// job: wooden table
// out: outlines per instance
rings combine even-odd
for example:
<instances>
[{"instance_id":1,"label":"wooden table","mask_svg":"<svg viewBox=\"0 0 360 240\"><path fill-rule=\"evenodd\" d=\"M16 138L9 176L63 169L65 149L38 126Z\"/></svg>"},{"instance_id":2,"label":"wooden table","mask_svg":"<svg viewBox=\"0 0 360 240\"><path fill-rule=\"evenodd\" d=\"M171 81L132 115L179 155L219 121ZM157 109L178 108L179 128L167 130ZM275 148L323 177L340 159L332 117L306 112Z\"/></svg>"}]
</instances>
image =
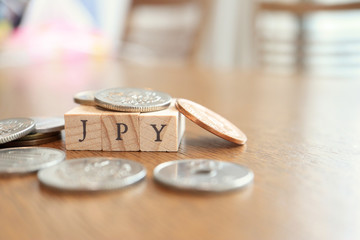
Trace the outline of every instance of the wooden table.
<instances>
[{"instance_id":1,"label":"wooden table","mask_svg":"<svg viewBox=\"0 0 360 240\"><path fill-rule=\"evenodd\" d=\"M113 62L85 62L66 65L57 63L41 64L25 67L0 69L0 118L27 116L61 116L75 105L71 97L79 91L120 86L147 87L167 92L173 96L190 99L204 105L229 119L248 135L248 143L243 146L236 146L209 133L189 121L178 153L131 152L66 151L67 159L100 156L127 158L144 164L148 171L146 181L123 190L99 193L75 193L61 192L44 187L38 181L35 174L25 176L0 179L0 239L222 239L360 239L360 81L348 79L322 79L299 77L278 77L238 71L217 71L189 66L179 66L145 67ZM162 187L153 181L152 171L156 165L171 160L188 158L207 158L238 163L249 167L254 171L255 179L253 184L243 190L219 194L201 194L176 191ZM64 140L42 145L64 150Z\"/></svg>"}]
</instances>

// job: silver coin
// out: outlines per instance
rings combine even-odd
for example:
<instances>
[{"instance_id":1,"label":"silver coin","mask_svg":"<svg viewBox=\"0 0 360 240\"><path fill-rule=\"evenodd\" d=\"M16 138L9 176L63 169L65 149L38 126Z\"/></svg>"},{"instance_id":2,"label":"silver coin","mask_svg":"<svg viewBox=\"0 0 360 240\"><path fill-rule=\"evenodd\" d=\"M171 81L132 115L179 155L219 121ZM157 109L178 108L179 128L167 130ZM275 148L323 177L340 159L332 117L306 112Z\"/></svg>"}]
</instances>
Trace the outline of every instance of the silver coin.
<instances>
[{"instance_id":1,"label":"silver coin","mask_svg":"<svg viewBox=\"0 0 360 240\"><path fill-rule=\"evenodd\" d=\"M74 97L74 102L75 102L82 105L88 105L92 106L95 105L94 97L95 91L84 91L77 93Z\"/></svg>"},{"instance_id":2,"label":"silver coin","mask_svg":"<svg viewBox=\"0 0 360 240\"><path fill-rule=\"evenodd\" d=\"M171 101L171 96L165 93L160 92L146 89L132 88L113 88L99 91L95 95L95 104L103 108L117 111L136 112L143 112L156 111L161 110L166 108L170 105Z\"/></svg>"},{"instance_id":3,"label":"silver coin","mask_svg":"<svg viewBox=\"0 0 360 240\"><path fill-rule=\"evenodd\" d=\"M65 158L65 154L63 151L56 149L41 147L22 147L20 148L12 148L4 149L0 150L0 174L20 174L33 172L44 168L52 166L64 160Z\"/></svg>"},{"instance_id":4,"label":"silver coin","mask_svg":"<svg viewBox=\"0 0 360 240\"><path fill-rule=\"evenodd\" d=\"M208 192L222 192L237 189L245 186L253 181L254 176L251 170L243 166L233 163L214 160L202 159L189 159L185 160L179 160L162 163L154 169L154 176L155 180L162 184L178 189L199 191Z\"/></svg>"},{"instance_id":5,"label":"silver coin","mask_svg":"<svg viewBox=\"0 0 360 240\"><path fill-rule=\"evenodd\" d=\"M38 175L39 180L45 185L59 189L66 190L89 191L111 190L125 187L135 183L143 179L146 175L146 169L139 163L129 160L113 158L82 158L80 159L69 160L50 168L44 169L39 172Z\"/></svg>"},{"instance_id":6,"label":"silver coin","mask_svg":"<svg viewBox=\"0 0 360 240\"><path fill-rule=\"evenodd\" d=\"M27 118L14 118L12 119L8 119L0 120L0 144L12 141L20 138L32 132L35 127L35 121L31 119Z\"/></svg>"},{"instance_id":7,"label":"silver coin","mask_svg":"<svg viewBox=\"0 0 360 240\"><path fill-rule=\"evenodd\" d=\"M64 129L64 123L65 125L64 118L62 117L32 117L32 119L34 119L36 123L35 128L35 132L38 133L44 133L55 132L60 131Z\"/></svg>"}]
</instances>

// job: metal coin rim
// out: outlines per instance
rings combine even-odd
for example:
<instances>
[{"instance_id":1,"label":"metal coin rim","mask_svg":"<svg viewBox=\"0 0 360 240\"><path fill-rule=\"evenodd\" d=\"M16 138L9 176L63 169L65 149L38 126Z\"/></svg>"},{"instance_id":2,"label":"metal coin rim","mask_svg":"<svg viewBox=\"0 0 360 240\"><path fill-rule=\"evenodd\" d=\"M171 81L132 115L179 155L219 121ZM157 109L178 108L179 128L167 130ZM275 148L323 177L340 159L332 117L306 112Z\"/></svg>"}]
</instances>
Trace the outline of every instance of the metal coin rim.
<instances>
[{"instance_id":1,"label":"metal coin rim","mask_svg":"<svg viewBox=\"0 0 360 240\"><path fill-rule=\"evenodd\" d=\"M38 172L37 176L40 182L46 186L56 189L66 191L77 191L96 192L113 190L120 189L133 185L141 181L146 177L147 173L146 168L140 163L132 160L126 159L106 157L88 157L86 158L77 158L68 160L56 165L49 168L43 169ZM58 169L63 165L73 164L91 159L98 159L114 161L121 161L132 162L138 164L142 169L138 174L133 175L126 178L126 181L121 181L123 182L117 184L113 184L106 186L87 187L81 186L82 187L76 186L69 186L66 184L62 184L58 182L54 181L48 181L46 177L44 176L48 171L52 171Z\"/></svg>"},{"instance_id":2,"label":"metal coin rim","mask_svg":"<svg viewBox=\"0 0 360 240\"><path fill-rule=\"evenodd\" d=\"M47 162L42 165L41 167L31 168L21 171L2 171L4 170L0 169L0 175L22 174L32 173L46 168L51 167L60 163L65 160L66 156L66 153L63 151L58 149L46 147L14 147L12 148L0 149L0 152L3 151L19 150L30 149L37 149L42 148L40 149L45 149L58 152L59 154L60 152L62 156L61 160Z\"/></svg>"},{"instance_id":3,"label":"metal coin rim","mask_svg":"<svg viewBox=\"0 0 360 240\"><path fill-rule=\"evenodd\" d=\"M78 96L82 94L90 93L91 92L93 96L95 95L95 91L90 90L88 91L83 91L78 93L74 95L73 99L75 103L77 103L81 105L91 106L95 106L96 105L95 103L95 99L92 100L88 100L82 99L79 97Z\"/></svg>"},{"instance_id":4,"label":"metal coin rim","mask_svg":"<svg viewBox=\"0 0 360 240\"><path fill-rule=\"evenodd\" d=\"M172 99L170 95L166 93L157 91L138 88L113 88L109 89L106 89L96 92L94 97L95 99L95 104L103 108L115 111L128 112L149 112L163 110L169 107L171 103ZM98 95L105 91L109 91L113 89L121 89L126 90L130 89L137 90L143 91L142 90L155 92L166 96L168 99L165 103L161 104L157 104L150 106L126 106L117 104L113 104L113 103L101 100Z\"/></svg>"},{"instance_id":5,"label":"metal coin rim","mask_svg":"<svg viewBox=\"0 0 360 240\"><path fill-rule=\"evenodd\" d=\"M0 147L18 147L31 146L35 146L50 143L55 141L61 139L61 135L60 133L56 133L58 134L49 137L37 139L29 140L17 140L10 142L8 142L2 145L0 145Z\"/></svg>"},{"instance_id":6,"label":"metal coin rim","mask_svg":"<svg viewBox=\"0 0 360 240\"><path fill-rule=\"evenodd\" d=\"M0 120L1 121L14 120L18 120L20 119L25 120L23 119L32 121L32 125L31 123L30 126L24 129L13 133L6 137L1 137L0 135L0 144L2 144L13 141L22 137L28 134L34 130L35 129L36 121L31 118L10 118L8 119L4 119Z\"/></svg>"},{"instance_id":7,"label":"metal coin rim","mask_svg":"<svg viewBox=\"0 0 360 240\"><path fill-rule=\"evenodd\" d=\"M55 136L61 133L59 132L61 131L56 131L58 132L39 133L38 132L34 133L31 133L27 135L23 136L23 137L16 140L14 141L23 141L36 140L50 137Z\"/></svg>"},{"instance_id":8,"label":"metal coin rim","mask_svg":"<svg viewBox=\"0 0 360 240\"><path fill-rule=\"evenodd\" d=\"M42 128L38 129L36 126L36 122L37 124L36 118L37 118L41 119L42 117L35 117L31 118L35 121L35 132L38 133L44 133L57 132L63 130L64 128L65 123L62 125L57 125L53 127L41 129ZM61 119L61 117L43 117L44 119Z\"/></svg>"},{"instance_id":9,"label":"metal coin rim","mask_svg":"<svg viewBox=\"0 0 360 240\"><path fill-rule=\"evenodd\" d=\"M246 143L247 139L246 135L237 127L228 120L211 110L201 105L190 100L184 99L176 99L176 103L175 105L178 110L190 120L195 123L199 126L208 131L216 135L217 136L222 138L228 141L238 144L238 145L242 145ZM244 139L236 138L232 137L221 132L202 121L197 118L179 103L179 101L183 101L182 100L188 101L192 103L196 104L219 116L223 119L228 122L235 127L244 135Z\"/></svg>"},{"instance_id":10,"label":"metal coin rim","mask_svg":"<svg viewBox=\"0 0 360 240\"><path fill-rule=\"evenodd\" d=\"M239 164L232 162L228 162L209 159L181 159L179 160L170 161L162 163L156 166L153 171L153 177L155 181L165 186L180 190L188 191L207 192L212 192L216 193L225 192L241 189L253 182L254 176L253 171L249 168ZM248 172L248 174L241 178L241 181L238 180L235 186L219 189L218 188L214 189L202 188L198 186L191 186L179 185L179 183L174 180L162 177L160 173L161 170L167 167L179 163L190 162L195 160L209 160L219 162L236 165L241 168L242 168Z\"/></svg>"}]
</instances>

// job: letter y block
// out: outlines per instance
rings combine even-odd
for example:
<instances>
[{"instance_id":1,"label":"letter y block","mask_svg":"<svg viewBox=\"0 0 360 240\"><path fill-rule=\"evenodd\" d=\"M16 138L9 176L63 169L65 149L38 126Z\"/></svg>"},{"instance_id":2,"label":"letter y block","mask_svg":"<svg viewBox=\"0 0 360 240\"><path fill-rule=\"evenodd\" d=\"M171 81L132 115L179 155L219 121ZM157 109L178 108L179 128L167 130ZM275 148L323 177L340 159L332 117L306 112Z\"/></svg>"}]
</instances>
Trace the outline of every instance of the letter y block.
<instances>
[{"instance_id":1,"label":"letter y block","mask_svg":"<svg viewBox=\"0 0 360 240\"><path fill-rule=\"evenodd\" d=\"M140 151L159 151L174 152L178 151L178 148L185 129L185 120L183 115L177 110L175 106L175 102L171 102L173 103L167 109L153 112L141 113L139 117L140 141Z\"/></svg>"}]
</instances>

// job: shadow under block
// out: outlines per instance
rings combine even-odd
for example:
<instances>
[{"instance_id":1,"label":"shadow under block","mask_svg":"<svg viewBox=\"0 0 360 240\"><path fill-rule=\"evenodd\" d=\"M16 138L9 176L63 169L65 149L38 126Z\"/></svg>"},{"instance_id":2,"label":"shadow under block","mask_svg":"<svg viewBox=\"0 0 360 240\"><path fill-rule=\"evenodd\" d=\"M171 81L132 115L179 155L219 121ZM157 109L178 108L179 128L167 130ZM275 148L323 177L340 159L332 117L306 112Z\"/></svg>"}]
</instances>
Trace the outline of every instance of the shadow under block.
<instances>
[{"instance_id":1,"label":"shadow under block","mask_svg":"<svg viewBox=\"0 0 360 240\"><path fill-rule=\"evenodd\" d=\"M102 150L101 116L103 112L92 106L83 106L81 105L71 110L64 115L65 123L65 128L66 150Z\"/></svg>"},{"instance_id":2,"label":"shadow under block","mask_svg":"<svg viewBox=\"0 0 360 240\"><path fill-rule=\"evenodd\" d=\"M67 150L92 150L115 151L177 151L183 134L185 129L185 120L183 115L176 110L174 102L169 108L161 111L142 113L115 112L113 111L101 110L93 106L85 106L81 105L76 107L65 114L65 138Z\"/></svg>"},{"instance_id":3,"label":"shadow under block","mask_svg":"<svg viewBox=\"0 0 360 240\"><path fill-rule=\"evenodd\" d=\"M140 114L139 122L140 136L140 147L141 151L164 151L173 152L178 151L178 148L185 129L185 121L184 116L176 109L174 101L168 109L160 111L144 113Z\"/></svg>"}]
</instances>

